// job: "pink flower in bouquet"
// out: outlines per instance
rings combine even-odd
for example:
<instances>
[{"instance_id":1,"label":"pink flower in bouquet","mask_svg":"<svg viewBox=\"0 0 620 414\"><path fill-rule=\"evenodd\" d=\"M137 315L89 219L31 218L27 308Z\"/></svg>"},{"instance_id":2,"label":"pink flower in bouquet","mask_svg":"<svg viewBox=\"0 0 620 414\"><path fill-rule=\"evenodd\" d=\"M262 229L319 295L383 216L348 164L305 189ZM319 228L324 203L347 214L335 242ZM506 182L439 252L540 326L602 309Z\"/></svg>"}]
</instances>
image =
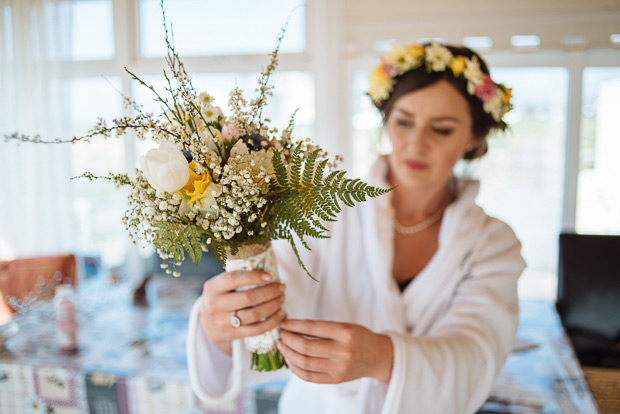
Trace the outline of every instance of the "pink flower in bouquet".
<instances>
[{"instance_id":1,"label":"pink flower in bouquet","mask_svg":"<svg viewBox=\"0 0 620 414\"><path fill-rule=\"evenodd\" d=\"M236 125L232 124L227 124L223 126L222 131L222 136L224 140L231 140L238 137L240 132L238 127Z\"/></svg>"}]
</instances>

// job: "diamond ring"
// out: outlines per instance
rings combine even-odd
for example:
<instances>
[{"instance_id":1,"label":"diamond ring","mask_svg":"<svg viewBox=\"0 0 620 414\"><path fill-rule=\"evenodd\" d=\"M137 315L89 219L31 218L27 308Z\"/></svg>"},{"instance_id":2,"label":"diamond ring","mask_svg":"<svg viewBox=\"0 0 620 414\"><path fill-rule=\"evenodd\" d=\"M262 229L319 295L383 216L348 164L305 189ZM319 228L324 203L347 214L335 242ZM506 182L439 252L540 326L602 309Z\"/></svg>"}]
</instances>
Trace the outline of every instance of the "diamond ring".
<instances>
[{"instance_id":1,"label":"diamond ring","mask_svg":"<svg viewBox=\"0 0 620 414\"><path fill-rule=\"evenodd\" d=\"M231 315L230 323L233 327L237 328L237 327L241 326L241 322L237 315L237 311L235 310L232 316Z\"/></svg>"}]
</instances>

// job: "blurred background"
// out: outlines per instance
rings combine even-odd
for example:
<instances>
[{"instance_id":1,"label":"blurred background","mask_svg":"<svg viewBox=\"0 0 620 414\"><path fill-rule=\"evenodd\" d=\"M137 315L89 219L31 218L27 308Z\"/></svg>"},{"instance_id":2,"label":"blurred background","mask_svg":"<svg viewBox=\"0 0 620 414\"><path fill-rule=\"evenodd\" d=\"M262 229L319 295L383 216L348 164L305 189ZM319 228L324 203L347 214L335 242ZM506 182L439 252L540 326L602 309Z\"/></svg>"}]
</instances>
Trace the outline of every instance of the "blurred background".
<instances>
[{"instance_id":1,"label":"blurred background","mask_svg":"<svg viewBox=\"0 0 620 414\"><path fill-rule=\"evenodd\" d=\"M480 161L458 167L461 173L482 180L479 202L488 212L511 224L521 241L528 267L520 281L520 296L554 299L557 284L558 236L560 232L620 234L620 132L615 122L620 114L620 0L495 0L414 2L401 0L260 0L166 0L165 7L179 52L199 91L208 91L225 110L229 92L236 84L251 95L281 27L289 21L281 52L279 69L273 77L275 91L267 110L275 125L283 129L297 107L295 136L310 137L333 153L342 155L352 175L363 177L377 154L390 150L381 130L380 118L366 94L368 73L394 41L413 42L434 39L469 46L481 53L493 69L492 78L513 88L514 109L507 118L510 128L506 134L491 138L489 154ZM100 116L105 119L131 114L119 92L143 104L147 111L160 111L149 91L131 80L124 67L162 90L165 47L159 0L0 0L0 133L40 134L44 140L85 134ZM130 137L69 145L37 145L0 142L0 259L71 253L96 259L102 268L139 280L152 264L150 249L132 245L121 220L126 206L126 193L109 183L70 179L87 171L97 175L134 171L138 159L153 145Z\"/></svg>"}]
</instances>

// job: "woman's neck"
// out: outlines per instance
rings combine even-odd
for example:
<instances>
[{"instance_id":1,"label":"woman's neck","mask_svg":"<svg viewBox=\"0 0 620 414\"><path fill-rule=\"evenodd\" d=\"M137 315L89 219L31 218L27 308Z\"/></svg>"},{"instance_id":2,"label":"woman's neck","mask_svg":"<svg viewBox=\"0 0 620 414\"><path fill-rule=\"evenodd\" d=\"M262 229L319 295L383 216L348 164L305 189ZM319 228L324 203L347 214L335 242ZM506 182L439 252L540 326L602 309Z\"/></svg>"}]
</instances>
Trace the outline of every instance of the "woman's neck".
<instances>
[{"instance_id":1,"label":"woman's neck","mask_svg":"<svg viewBox=\"0 0 620 414\"><path fill-rule=\"evenodd\" d=\"M395 211L396 218L404 225L410 225L418 223L426 219L439 211L452 201L451 192L449 188L449 181L443 185L435 187L424 188L416 187L408 187L401 184L393 191L392 200L392 205ZM391 180L392 185L396 183Z\"/></svg>"}]
</instances>

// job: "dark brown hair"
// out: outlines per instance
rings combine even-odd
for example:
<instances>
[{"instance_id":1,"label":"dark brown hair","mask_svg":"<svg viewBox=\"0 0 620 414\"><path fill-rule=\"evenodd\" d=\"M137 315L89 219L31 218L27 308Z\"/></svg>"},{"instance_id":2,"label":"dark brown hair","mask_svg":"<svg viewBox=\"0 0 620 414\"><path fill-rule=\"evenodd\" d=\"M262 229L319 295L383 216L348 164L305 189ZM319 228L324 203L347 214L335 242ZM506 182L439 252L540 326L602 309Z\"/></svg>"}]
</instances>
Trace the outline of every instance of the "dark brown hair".
<instances>
[{"instance_id":1,"label":"dark brown hair","mask_svg":"<svg viewBox=\"0 0 620 414\"><path fill-rule=\"evenodd\" d=\"M446 80L458 90L467 101L472 119L472 133L479 142L478 147L466 153L463 158L469 160L480 157L487 152L487 137L491 130L504 130L507 125L503 120L498 122L489 114L484 111L482 101L477 97L470 94L467 90L467 81L463 76L455 77L449 68L442 72L427 72L424 65L395 77L395 85L387 100L377 104L378 109L382 112L384 125L393 109L395 102L404 95L431 85L441 80ZM471 59L474 55L478 58L481 71L489 75L489 68L480 56L469 48L446 45L454 56L460 55Z\"/></svg>"}]
</instances>

